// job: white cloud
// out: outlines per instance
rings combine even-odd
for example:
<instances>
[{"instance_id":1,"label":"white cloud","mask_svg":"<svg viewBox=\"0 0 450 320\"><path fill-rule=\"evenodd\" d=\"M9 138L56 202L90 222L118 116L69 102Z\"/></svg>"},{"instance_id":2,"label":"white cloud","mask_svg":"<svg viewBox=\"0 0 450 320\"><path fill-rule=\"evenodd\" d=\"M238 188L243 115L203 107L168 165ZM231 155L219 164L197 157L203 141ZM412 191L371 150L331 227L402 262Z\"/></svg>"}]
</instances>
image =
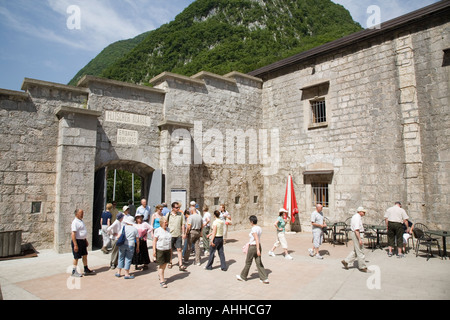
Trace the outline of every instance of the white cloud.
<instances>
[{"instance_id":1,"label":"white cloud","mask_svg":"<svg viewBox=\"0 0 450 320\"><path fill-rule=\"evenodd\" d=\"M55 42L73 47L79 48L83 48L83 44L75 43L66 37L58 34L52 29L46 27L31 23L23 17L18 17L11 13L8 9L0 7L0 16L4 24L15 31L29 36L47 41Z\"/></svg>"},{"instance_id":2,"label":"white cloud","mask_svg":"<svg viewBox=\"0 0 450 320\"><path fill-rule=\"evenodd\" d=\"M45 2L24 0L16 0L4 6L0 4L0 26L26 36L58 44L73 49L98 52L108 45L116 41L132 38L144 32L152 30L158 26L171 20L182 8L174 8L168 1L128 0L46 0ZM71 6L76 6L80 8L80 14L81 29L71 30L67 26L67 20L71 18L71 14L66 11Z\"/></svg>"},{"instance_id":3,"label":"white cloud","mask_svg":"<svg viewBox=\"0 0 450 320\"><path fill-rule=\"evenodd\" d=\"M117 1L104 1L94 0L84 1L62 0L47 0L51 9L62 16L66 20L71 18L71 13L67 13L68 7L74 5L80 7L80 24L81 28L78 30L69 30L66 23L62 26L64 30L59 30L59 33L71 41L73 47L81 47L87 50L98 51L114 41L132 38L155 27L149 20L144 20L136 14L133 20L133 13L129 9L133 7L128 7L126 11L119 9L124 4Z\"/></svg>"},{"instance_id":4,"label":"white cloud","mask_svg":"<svg viewBox=\"0 0 450 320\"><path fill-rule=\"evenodd\" d=\"M380 19L382 23L400 16L411 12L436 2L439 0L331 0L334 2L343 5L351 14L354 20L360 23L363 28L367 28L367 22L372 13L367 13L368 8L373 5L380 7Z\"/></svg>"}]
</instances>

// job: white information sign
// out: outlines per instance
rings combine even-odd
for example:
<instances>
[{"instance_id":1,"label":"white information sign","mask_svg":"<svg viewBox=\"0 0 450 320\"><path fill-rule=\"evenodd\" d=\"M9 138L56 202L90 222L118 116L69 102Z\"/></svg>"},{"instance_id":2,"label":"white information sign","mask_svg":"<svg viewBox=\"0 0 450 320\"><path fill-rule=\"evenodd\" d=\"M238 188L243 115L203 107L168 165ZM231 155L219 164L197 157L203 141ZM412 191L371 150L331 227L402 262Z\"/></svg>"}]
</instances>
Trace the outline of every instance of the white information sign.
<instances>
[{"instance_id":1,"label":"white information sign","mask_svg":"<svg viewBox=\"0 0 450 320\"><path fill-rule=\"evenodd\" d=\"M187 193L186 189L172 189L171 192L171 202L168 206L170 210L171 208L171 203L175 202L181 203L180 204L180 208L184 213L184 211L187 207L186 206Z\"/></svg>"}]
</instances>

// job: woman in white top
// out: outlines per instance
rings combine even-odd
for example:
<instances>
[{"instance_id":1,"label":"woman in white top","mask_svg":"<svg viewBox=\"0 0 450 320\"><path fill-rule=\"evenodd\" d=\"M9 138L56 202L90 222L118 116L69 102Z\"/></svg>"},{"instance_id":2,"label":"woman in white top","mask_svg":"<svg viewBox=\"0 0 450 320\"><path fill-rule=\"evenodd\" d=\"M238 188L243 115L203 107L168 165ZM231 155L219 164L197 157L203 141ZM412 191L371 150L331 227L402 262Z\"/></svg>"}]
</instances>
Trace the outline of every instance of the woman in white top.
<instances>
[{"instance_id":1,"label":"woman in white top","mask_svg":"<svg viewBox=\"0 0 450 320\"><path fill-rule=\"evenodd\" d=\"M111 257L110 264L111 270L115 269L118 264L118 261L119 247L115 245L117 241L121 232L123 225L124 214L123 213L119 213L116 218L116 219L112 225L107 228L107 232L110 236L111 241L112 245Z\"/></svg>"},{"instance_id":2,"label":"woman in white top","mask_svg":"<svg viewBox=\"0 0 450 320\"><path fill-rule=\"evenodd\" d=\"M207 256L209 253L209 243L208 236L210 232L211 219L211 215L209 212L209 208L206 204L203 208L203 214L202 221L203 225L202 232L202 236L204 252Z\"/></svg>"},{"instance_id":3,"label":"woman in white top","mask_svg":"<svg viewBox=\"0 0 450 320\"><path fill-rule=\"evenodd\" d=\"M135 245L136 247L136 252L139 252L139 241L135 242L139 237L138 230L134 226L134 218L131 216L124 218L125 227L124 225L123 230L126 237L125 243L119 246L118 271L115 275L117 277L121 277L121 272L122 268L125 269L125 275L124 279L134 279L134 275L130 275L129 270L131 266L133 255L135 251Z\"/></svg>"},{"instance_id":4,"label":"woman in white top","mask_svg":"<svg viewBox=\"0 0 450 320\"><path fill-rule=\"evenodd\" d=\"M223 241L225 245L227 238L228 226L232 224L231 219L231 214L225 210L225 204L221 204L220 207L220 218L224 223Z\"/></svg>"},{"instance_id":5,"label":"woman in white top","mask_svg":"<svg viewBox=\"0 0 450 320\"><path fill-rule=\"evenodd\" d=\"M284 251L286 259L290 260L294 259L289 255L288 250L288 246L287 241L285 235L285 227L288 222L287 218L288 217L284 215L288 213L287 209L281 208L279 211L279 215L277 219L274 224L275 227L277 231L277 239L273 247L269 252L269 255L275 257L275 255L274 250L281 245Z\"/></svg>"},{"instance_id":6,"label":"woman in white top","mask_svg":"<svg viewBox=\"0 0 450 320\"><path fill-rule=\"evenodd\" d=\"M168 223L166 217L161 217L159 221L160 227L154 230L153 241L153 256L158 267L158 273L160 281L160 286L163 288L168 288L164 278L164 271L167 265L170 261L171 238L171 234L168 228Z\"/></svg>"},{"instance_id":7,"label":"woman in white top","mask_svg":"<svg viewBox=\"0 0 450 320\"><path fill-rule=\"evenodd\" d=\"M250 234L249 233L250 238L245 265L240 275L236 275L236 278L241 281L246 281L253 259L255 260L256 265L261 282L268 285L269 281L265 269L262 263L261 257L261 253L262 249L261 246L260 239L262 232L261 227L257 226L257 217L253 215L249 217L252 228Z\"/></svg>"}]
</instances>

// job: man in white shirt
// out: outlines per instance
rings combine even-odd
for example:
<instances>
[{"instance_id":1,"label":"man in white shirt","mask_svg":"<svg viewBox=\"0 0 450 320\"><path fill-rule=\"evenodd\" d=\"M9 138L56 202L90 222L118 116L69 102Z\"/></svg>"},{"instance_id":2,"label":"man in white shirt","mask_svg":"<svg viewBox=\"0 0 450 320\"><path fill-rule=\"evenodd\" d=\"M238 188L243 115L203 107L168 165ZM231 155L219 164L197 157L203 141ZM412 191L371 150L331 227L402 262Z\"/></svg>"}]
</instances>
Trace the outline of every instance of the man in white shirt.
<instances>
[{"instance_id":1,"label":"man in white shirt","mask_svg":"<svg viewBox=\"0 0 450 320\"><path fill-rule=\"evenodd\" d=\"M148 223L151 215L151 210L149 206L147 206L147 201L146 199L142 199L141 201L141 205L136 211L136 215L143 215L143 221Z\"/></svg>"},{"instance_id":2,"label":"man in white shirt","mask_svg":"<svg viewBox=\"0 0 450 320\"><path fill-rule=\"evenodd\" d=\"M391 257L393 248L395 245L395 241L397 242L398 258L404 257L402 250L403 246L402 245L403 241L402 237L404 232L403 224L406 225L409 218L406 212L402 207L402 205L400 202L396 202L394 206L388 208L384 216L387 229L388 242L389 248L388 256Z\"/></svg>"},{"instance_id":3,"label":"man in white shirt","mask_svg":"<svg viewBox=\"0 0 450 320\"><path fill-rule=\"evenodd\" d=\"M72 252L74 257L73 264L72 277L79 277L83 276L77 271L78 260L81 258L83 262L84 268L84 275L91 275L96 273L88 268L87 257L88 253L87 249L89 244L87 238L87 229L83 221L84 211L80 209L76 209L74 213L75 213L75 218L72 223L71 228L71 242Z\"/></svg>"},{"instance_id":4,"label":"man in white shirt","mask_svg":"<svg viewBox=\"0 0 450 320\"><path fill-rule=\"evenodd\" d=\"M358 267L361 272L369 272L365 263L365 258L363 242L363 237L364 229L363 225L362 218L366 213L366 211L363 207L359 207L356 214L352 217L351 222L351 237L353 244L354 248L347 257L343 260L341 262L346 270L348 270L348 264L351 263L357 259L358 263Z\"/></svg>"},{"instance_id":5,"label":"man in white shirt","mask_svg":"<svg viewBox=\"0 0 450 320\"><path fill-rule=\"evenodd\" d=\"M195 201L192 205L192 201L191 203L190 209L191 213L187 222L187 232L186 230L188 244L187 249L185 252L184 259L187 262L189 258L193 245L195 248L195 264L200 267L200 242L202 231L203 223L202 218L199 212L195 207Z\"/></svg>"},{"instance_id":6,"label":"man in white shirt","mask_svg":"<svg viewBox=\"0 0 450 320\"><path fill-rule=\"evenodd\" d=\"M310 256L313 257L315 256L318 259L324 259L319 253L319 248L323 241L323 228L327 226L324 220L323 211L322 213L323 207L321 204L316 204L316 209L311 215L312 232L313 238L313 244L314 248L308 249Z\"/></svg>"}]
</instances>

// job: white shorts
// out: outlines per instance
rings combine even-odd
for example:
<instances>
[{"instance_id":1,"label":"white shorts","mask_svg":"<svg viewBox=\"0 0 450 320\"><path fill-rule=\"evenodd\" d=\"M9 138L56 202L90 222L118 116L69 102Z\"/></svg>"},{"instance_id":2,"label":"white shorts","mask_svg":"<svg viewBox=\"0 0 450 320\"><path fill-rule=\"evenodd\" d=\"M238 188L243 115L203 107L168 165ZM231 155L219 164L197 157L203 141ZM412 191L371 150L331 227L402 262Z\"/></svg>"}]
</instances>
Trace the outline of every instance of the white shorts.
<instances>
[{"instance_id":1,"label":"white shorts","mask_svg":"<svg viewBox=\"0 0 450 320\"><path fill-rule=\"evenodd\" d=\"M279 247L281 245L283 249L287 249L288 247L287 241L284 232L278 232L277 235L277 240L274 245L275 247Z\"/></svg>"},{"instance_id":2,"label":"white shorts","mask_svg":"<svg viewBox=\"0 0 450 320\"><path fill-rule=\"evenodd\" d=\"M317 228L312 230L313 238L313 242L314 248L319 248L323 241L323 230L319 228Z\"/></svg>"}]
</instances>

